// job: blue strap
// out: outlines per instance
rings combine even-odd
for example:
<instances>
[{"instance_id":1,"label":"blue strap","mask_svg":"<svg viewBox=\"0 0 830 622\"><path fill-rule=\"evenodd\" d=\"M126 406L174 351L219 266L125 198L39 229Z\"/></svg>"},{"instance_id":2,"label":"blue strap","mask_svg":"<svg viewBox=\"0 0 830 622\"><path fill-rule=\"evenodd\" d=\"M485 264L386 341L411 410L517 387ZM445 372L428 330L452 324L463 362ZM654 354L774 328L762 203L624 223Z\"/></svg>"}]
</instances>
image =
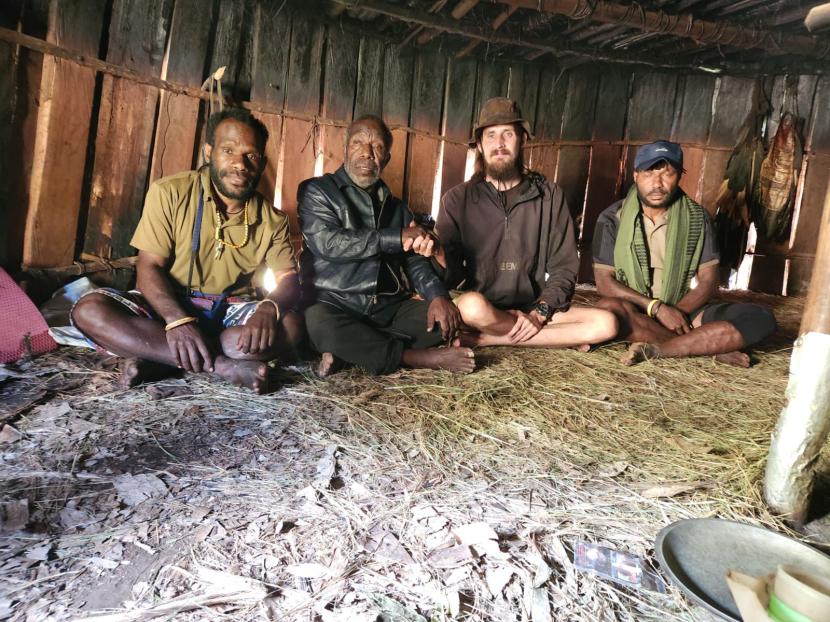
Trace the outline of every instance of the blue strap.
<instances>
[{"instance_id":1,"label":"blue strap","mask_svg":"<svg viewBox=\"0 0 830 622\"><path fill-rule=\"evenodd\" d=\"M191 255L189 268L186 295L190 295L192 290L192 278L194 265L196 257L200 248L200 240L201 226L204 208L203 193L201 183L199 183L199 197L197 210L192 234Z\"/></svg>"}]
</instances>

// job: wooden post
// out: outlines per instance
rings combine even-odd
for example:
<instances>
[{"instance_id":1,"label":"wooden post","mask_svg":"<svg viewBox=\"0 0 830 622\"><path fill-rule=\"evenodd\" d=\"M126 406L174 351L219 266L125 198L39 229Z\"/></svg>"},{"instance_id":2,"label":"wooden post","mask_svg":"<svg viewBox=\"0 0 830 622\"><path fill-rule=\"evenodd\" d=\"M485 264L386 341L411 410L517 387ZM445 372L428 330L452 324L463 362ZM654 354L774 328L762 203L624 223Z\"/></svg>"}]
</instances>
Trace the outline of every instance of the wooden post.
<instances>
[{"instance_id":1,"label":"wooden post","mask_svg":"<svg viewBox=\"0 0 830 622\"><path fill-rule=\"evenodd\" d=\"M791 360L790 378L787 390L788 402L781 414L773 436L767 464L765 484L765 498L771 508L801 526L807 517L814 479L813 469L830 431L830 384L826 381L830 373L830 187L827 192L820 227L817 252L799 335Z\"/></svg>"}]
</instances>

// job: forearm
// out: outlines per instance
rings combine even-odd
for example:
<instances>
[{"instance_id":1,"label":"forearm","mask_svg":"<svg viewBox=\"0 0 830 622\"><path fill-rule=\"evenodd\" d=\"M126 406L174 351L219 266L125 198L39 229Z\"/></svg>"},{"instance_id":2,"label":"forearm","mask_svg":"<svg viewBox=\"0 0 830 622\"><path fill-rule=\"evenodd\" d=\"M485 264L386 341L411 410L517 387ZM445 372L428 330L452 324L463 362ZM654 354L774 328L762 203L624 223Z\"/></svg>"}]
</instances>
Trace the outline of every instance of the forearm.
<instances>
[{"instance_id":1,"label":"forearm","mask_svg":"<svg viewBox=\"0 0 830 622\"><path fill-rule=\"evenodd\" d=\"M712 298L717 288L717 284L699 283L697 287L689 290L675 306L687 315L703 306Z\"/></svg>"},{"instance_id":2,"label":"forearm","mask_svg":"<svg viewBox=\"0 0 830 622\"><path fill-rule=\"evenodd\" d=\"M300 286L298 276L295 271L288 271L276 277L277 285L268 295L266 299L275 302L280 310L281 314L296 307L300 297Z\"/></svg>"},{"instance_id":3,"label":"forearm","mask_svg":"<svg viewBox=\"0 0 830 622\"><path fill-rule=\"evenodd\" d=\"M612 272L595 268L596 281L598 293L605 297L610 297L619 298L633 304L645 312L652 299L622 284L614 277Z\"/></svg>"},{"instance_id":4,"label":"forearm","mask_svg":"<svg viewBox=\"0 0 830 622\"><path fill-rule=\"evenodd\" d=\"M179 302L172 282L164 269L155 265L139 264L137 271L137 287L155 312L163 318L166 324L184 317L188 314L182 307Z\"/></svg>"}]
</instances>

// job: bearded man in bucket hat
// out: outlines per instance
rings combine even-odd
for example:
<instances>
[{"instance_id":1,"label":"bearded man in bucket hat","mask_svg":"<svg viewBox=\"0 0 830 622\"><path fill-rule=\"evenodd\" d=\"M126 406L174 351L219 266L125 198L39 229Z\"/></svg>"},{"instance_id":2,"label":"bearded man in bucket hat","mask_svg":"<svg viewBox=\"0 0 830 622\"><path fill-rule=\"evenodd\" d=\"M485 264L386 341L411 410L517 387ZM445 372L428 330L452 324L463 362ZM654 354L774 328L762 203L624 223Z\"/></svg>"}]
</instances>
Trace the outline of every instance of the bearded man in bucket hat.
<instances>
[{"instance_id":1,"label":"bearded man in bucket hat","mask_svg":"<svg viewBox=\"0 0 830 622\"><path fill-rule=\"evenodd\" d=\"M529 123L524 119L516 102L507 98L492 98L483 105L470 144L477 149L475 172L470 180L451 189L442 198L436 225L437 244L426 238L416 241L415 252L434 244L433 260L448 286L465 290L454 300L469 331L462 332L462 345L507 345L537 347L579 347L586 350L592 345L612 339L617 333L617 319L608 311L570 305L579 264L572 220L561 188L524 166L522 150L527 140L532 138Z\"/></svg>"}]
</instances>

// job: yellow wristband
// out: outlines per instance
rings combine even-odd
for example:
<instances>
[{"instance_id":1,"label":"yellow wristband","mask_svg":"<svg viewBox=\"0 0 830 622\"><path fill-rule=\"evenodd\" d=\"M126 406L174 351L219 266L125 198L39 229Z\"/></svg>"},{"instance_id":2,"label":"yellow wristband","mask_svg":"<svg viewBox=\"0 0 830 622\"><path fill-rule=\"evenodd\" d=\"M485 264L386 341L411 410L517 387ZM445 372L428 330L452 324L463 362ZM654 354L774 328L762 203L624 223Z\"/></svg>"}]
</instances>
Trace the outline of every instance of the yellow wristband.
<instances>
[{"instance_id":1,"label":"yellow wristband","mask_svg":"<svg viewBox=\"0 0 830 622\"><path fill-rule=\"evenodd\" d=\"M198 321L198 318L193 316L186 316L165 325L165 331L169 331L177 327L190 323Z\"/></svg>"},{"instance_id":2,"label":"yellow wristband","mask_svg":"<svg viewBox=\"0 0 830 622\"><path fill-rule=\"evenodd\" d=\"M653 311L655 306L662 303L659 299L654 299L648 304L647 311L647 316L650 317L654 317Z\"/></svg>"},{"instance_id":3,"label":"yellow wristband","mask_svg":"<svg viewBox=\"0 0 830 622\"><path fill-rule=\"evenodd\" d=\"M270 299L264 299L257 304L255 311L258 311L260 307L264 304L268 303L273 304L276 314L276 319L279 320L281 316L280 310L278 304L274 300Z\"/></svg>"}]
</instances>

